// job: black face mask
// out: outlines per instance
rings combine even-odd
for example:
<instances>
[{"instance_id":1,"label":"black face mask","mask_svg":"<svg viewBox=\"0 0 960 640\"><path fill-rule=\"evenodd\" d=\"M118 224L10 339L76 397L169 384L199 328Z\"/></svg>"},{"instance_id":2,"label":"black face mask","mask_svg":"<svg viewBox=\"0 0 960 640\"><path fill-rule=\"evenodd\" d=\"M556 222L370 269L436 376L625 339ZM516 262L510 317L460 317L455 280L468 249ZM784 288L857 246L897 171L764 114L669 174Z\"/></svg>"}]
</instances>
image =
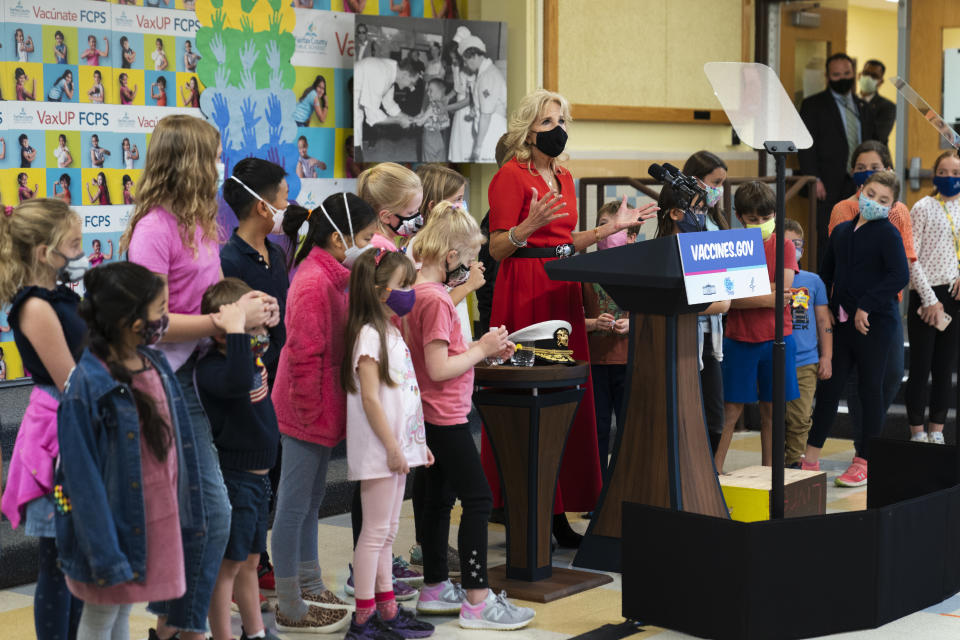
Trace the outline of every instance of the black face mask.
<instances>
[{"instance_id":1,"label":"black face mask","mask_svg":"<svg viewBox=\"0 0 960 640\"><path fill-rule=\"evenodd\" d=\"M829 81L829 87L836 93L843 95L849 93L853 87L855 79L852 77L845 78Z\"/></svg>"},{"instance_id":2,"label":"black face mask","mask_svg":"<svg viewBox=\"0 0 960 640\"><path fill-rule=\"evenodd\" d=\"M549 157L557 157L563 152L568 137L567 133L561 126L557 125L553 130L536 132L534 146Z\"/></svg>"}]
</instances>

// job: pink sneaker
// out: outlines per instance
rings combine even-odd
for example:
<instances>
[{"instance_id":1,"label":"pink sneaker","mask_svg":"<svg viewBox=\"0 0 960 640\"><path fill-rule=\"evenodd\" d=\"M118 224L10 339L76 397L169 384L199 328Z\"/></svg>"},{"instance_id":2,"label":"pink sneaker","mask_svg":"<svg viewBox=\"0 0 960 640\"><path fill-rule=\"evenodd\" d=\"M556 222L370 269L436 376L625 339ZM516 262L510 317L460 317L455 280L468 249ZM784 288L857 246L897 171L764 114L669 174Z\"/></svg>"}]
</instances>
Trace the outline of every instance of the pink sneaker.
<instances>
[{"instance_id":1,"label":"pink sneaker","mask_svg":"<svg viewBox=\"0 0 960 640\"><path fill-rule=\"evenodd\" d=\"M806 471L820 471L820 464L819 460L813 463L807 463L805 457L801 456L800 465L801 470Z\"/></svg>"},{"instance_id":2,"label":"pink sneaker","mask_svg":"<svg viewBox=\"0 0 960 640\"><path fill-rule=\"evenodd\" d=\"M844 473L835 480L836 485L842 487L859 487L867 484L867 460L859 457L854 457L852 463Z\"/></svg>"}]
</instances>

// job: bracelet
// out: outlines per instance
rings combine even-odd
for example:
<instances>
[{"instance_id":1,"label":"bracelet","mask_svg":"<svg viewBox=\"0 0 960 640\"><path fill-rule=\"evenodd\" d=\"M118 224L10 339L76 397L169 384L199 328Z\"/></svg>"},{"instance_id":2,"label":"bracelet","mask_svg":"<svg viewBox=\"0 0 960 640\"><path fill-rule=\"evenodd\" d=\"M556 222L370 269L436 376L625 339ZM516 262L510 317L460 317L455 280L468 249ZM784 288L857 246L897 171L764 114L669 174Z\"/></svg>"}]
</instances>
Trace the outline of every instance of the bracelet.
<instances>
[{"instance_id":1,"label":"bracelet","mask_svg":"<svg viewBox=\"0 0 960 640\"><path fill-rule=\"evenodd\" d=\"M517 240L514 234L514 230L516 229L516 225L508 230L508 238L511 243L514 247L518 248L522 248L527 246L527 241L522 241Z\"/></svg>"}]
</instances>

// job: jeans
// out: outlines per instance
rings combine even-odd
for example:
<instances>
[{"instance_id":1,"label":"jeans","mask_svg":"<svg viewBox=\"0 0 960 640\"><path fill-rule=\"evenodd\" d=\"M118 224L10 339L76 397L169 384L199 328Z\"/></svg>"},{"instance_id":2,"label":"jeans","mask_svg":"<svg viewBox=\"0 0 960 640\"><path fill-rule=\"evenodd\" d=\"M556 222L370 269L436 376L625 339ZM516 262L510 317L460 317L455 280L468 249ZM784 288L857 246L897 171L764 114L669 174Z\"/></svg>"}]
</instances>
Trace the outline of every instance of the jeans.
<instances>
[{"instance_id":1,"label":"jeans","mask_svg":"<svg viewBox=\"0 0 960 640\"><path fill-rule=\"evenodd\" d=\"M155 615L167 617L166 624L181 630L192 632L204 632L213 589L224 555L230 531L231 509L209 423L198 397L193 381L195 362L192 358L175 373L184 395L192 424L195 433L201 478L205 521L203 533L184 537L183 546L186 574L186 593L178 599L164 602L151 602L147 609Z\"/></svg>"},{"instance_id":2,"label":"jeans","mask_svg":"<svg viewBox=\"0 0 960 640\"><path fill-rule=\"evenodd\" d=\"M129 616L133 604L99 605L87 603L84 607L78 634L78 640L129 640Z\"/></svg>"},{"instance_id":3,"label":"jeans","mask_svg":"<svg viewBox=\"0 0 960 640\"><path fill-rule=\"evenodd\" d=\"M275 517L272 532L271 547L275 578L297 578L300 563L318 561L318 513L324 497L326 486L327 470L332 448L282 435L282 462Z\"/></svg>"},{"instance_id":4,"label":"jeans","mask_svg":"<svg viewBox=\"0 0 960 640\"><path fill-rule=\"evenodd\" d=\"M895 325L890 344L886 349L887 356L881 384L882 390L882 408L880 430L875 435L880 434L887 411L895 398L902 382L904 370L904 346L902 320L898 305L895 310ZM861 369L858 364L856 377L852 376L846 390L848 407L850 419L854 429L854 434L863 434L863 427L861 416L863 412L863 404L860 397L858 379ZM854 441L855 447L859 452L864 444L857 435ZM834 374L837 369L834 364Z\"/></svg>"},{"instance_id":5,"label":"jeans","mask_svg":"<svg viewBox=\"0 0 960 640\"><path fill-rule=\"evenodd\" d=\"M74 640L77 636L77 631L83 603L72 595L67 588L64 575L57 565L57 552L55 539L51 537L40 537L38 541L38 574L34 597L34 617L36 636L38 640Z\"/></svg>"},{"instance_id":6,"label":"jeans","mask_svg":"<svg viewBox=\"0 0 960 640\"><path fill-rule=\"evenodd\" d=\"M594 394L599 457L601 474L604 483L607 479L608 463L610 452L611 420L615 414L618 429L622 428L624 417L624 389L626 374L626 365L614 365L596 364L591 366L594 385Z\"/></svg>"},{"instance_id":7,"label":"jeans","mask_svg":"<svg viewBox=\"0 0 960 640\"><path fill-rule=\"evenodd\" d=\"M435 456L435 464L426 469L427 483L421 536L424 565L424 579L427 584L440 583L448 578L447 550L450 524L450 513L456 499L460 499L463 508L458 533L458 548L462 570L462 586L467 589L487 588L487 549L488 521L492 506L492 497L468 423L452 426L440 426L426 423L426 443ZM467 567L474 567L473 571L467 571Z\"/></svg>"}]
</instances>

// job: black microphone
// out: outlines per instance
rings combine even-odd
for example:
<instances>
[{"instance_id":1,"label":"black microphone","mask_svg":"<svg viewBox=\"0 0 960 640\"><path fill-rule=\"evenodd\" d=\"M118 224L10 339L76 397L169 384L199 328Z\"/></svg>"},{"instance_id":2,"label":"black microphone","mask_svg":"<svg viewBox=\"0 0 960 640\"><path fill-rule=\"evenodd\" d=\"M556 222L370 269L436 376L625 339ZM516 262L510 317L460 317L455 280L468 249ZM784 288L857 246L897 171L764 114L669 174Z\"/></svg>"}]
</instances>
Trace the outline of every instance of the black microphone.
<instances>
[{"instance_id":1,"label":"black microphone","mask_svg":"<svg viewBox=\"0 0 960 640\"><path fill-rule=\"evenodd\" d=\"M697 197L691 204L695 207L698 202L705 204L706 192L697 179L687 175L673 165L665 162L662 167L676 176L676 180L681 182L691 190L697 193Z\"/></svg>"},{"instance_id":2,"label":"black microphone","mask_svg":"<svg viewBox=\"0 0 960 640\"><path fill-rule=\"evenodd\" d=\"M662 166L655 163L649 167L648 172L655 180L669 186L677 192L677 194L686 207L689 207L701 197L702 190L691 188L687 182L689 178L668 164Z\"/></svg>"}]
</instances>

